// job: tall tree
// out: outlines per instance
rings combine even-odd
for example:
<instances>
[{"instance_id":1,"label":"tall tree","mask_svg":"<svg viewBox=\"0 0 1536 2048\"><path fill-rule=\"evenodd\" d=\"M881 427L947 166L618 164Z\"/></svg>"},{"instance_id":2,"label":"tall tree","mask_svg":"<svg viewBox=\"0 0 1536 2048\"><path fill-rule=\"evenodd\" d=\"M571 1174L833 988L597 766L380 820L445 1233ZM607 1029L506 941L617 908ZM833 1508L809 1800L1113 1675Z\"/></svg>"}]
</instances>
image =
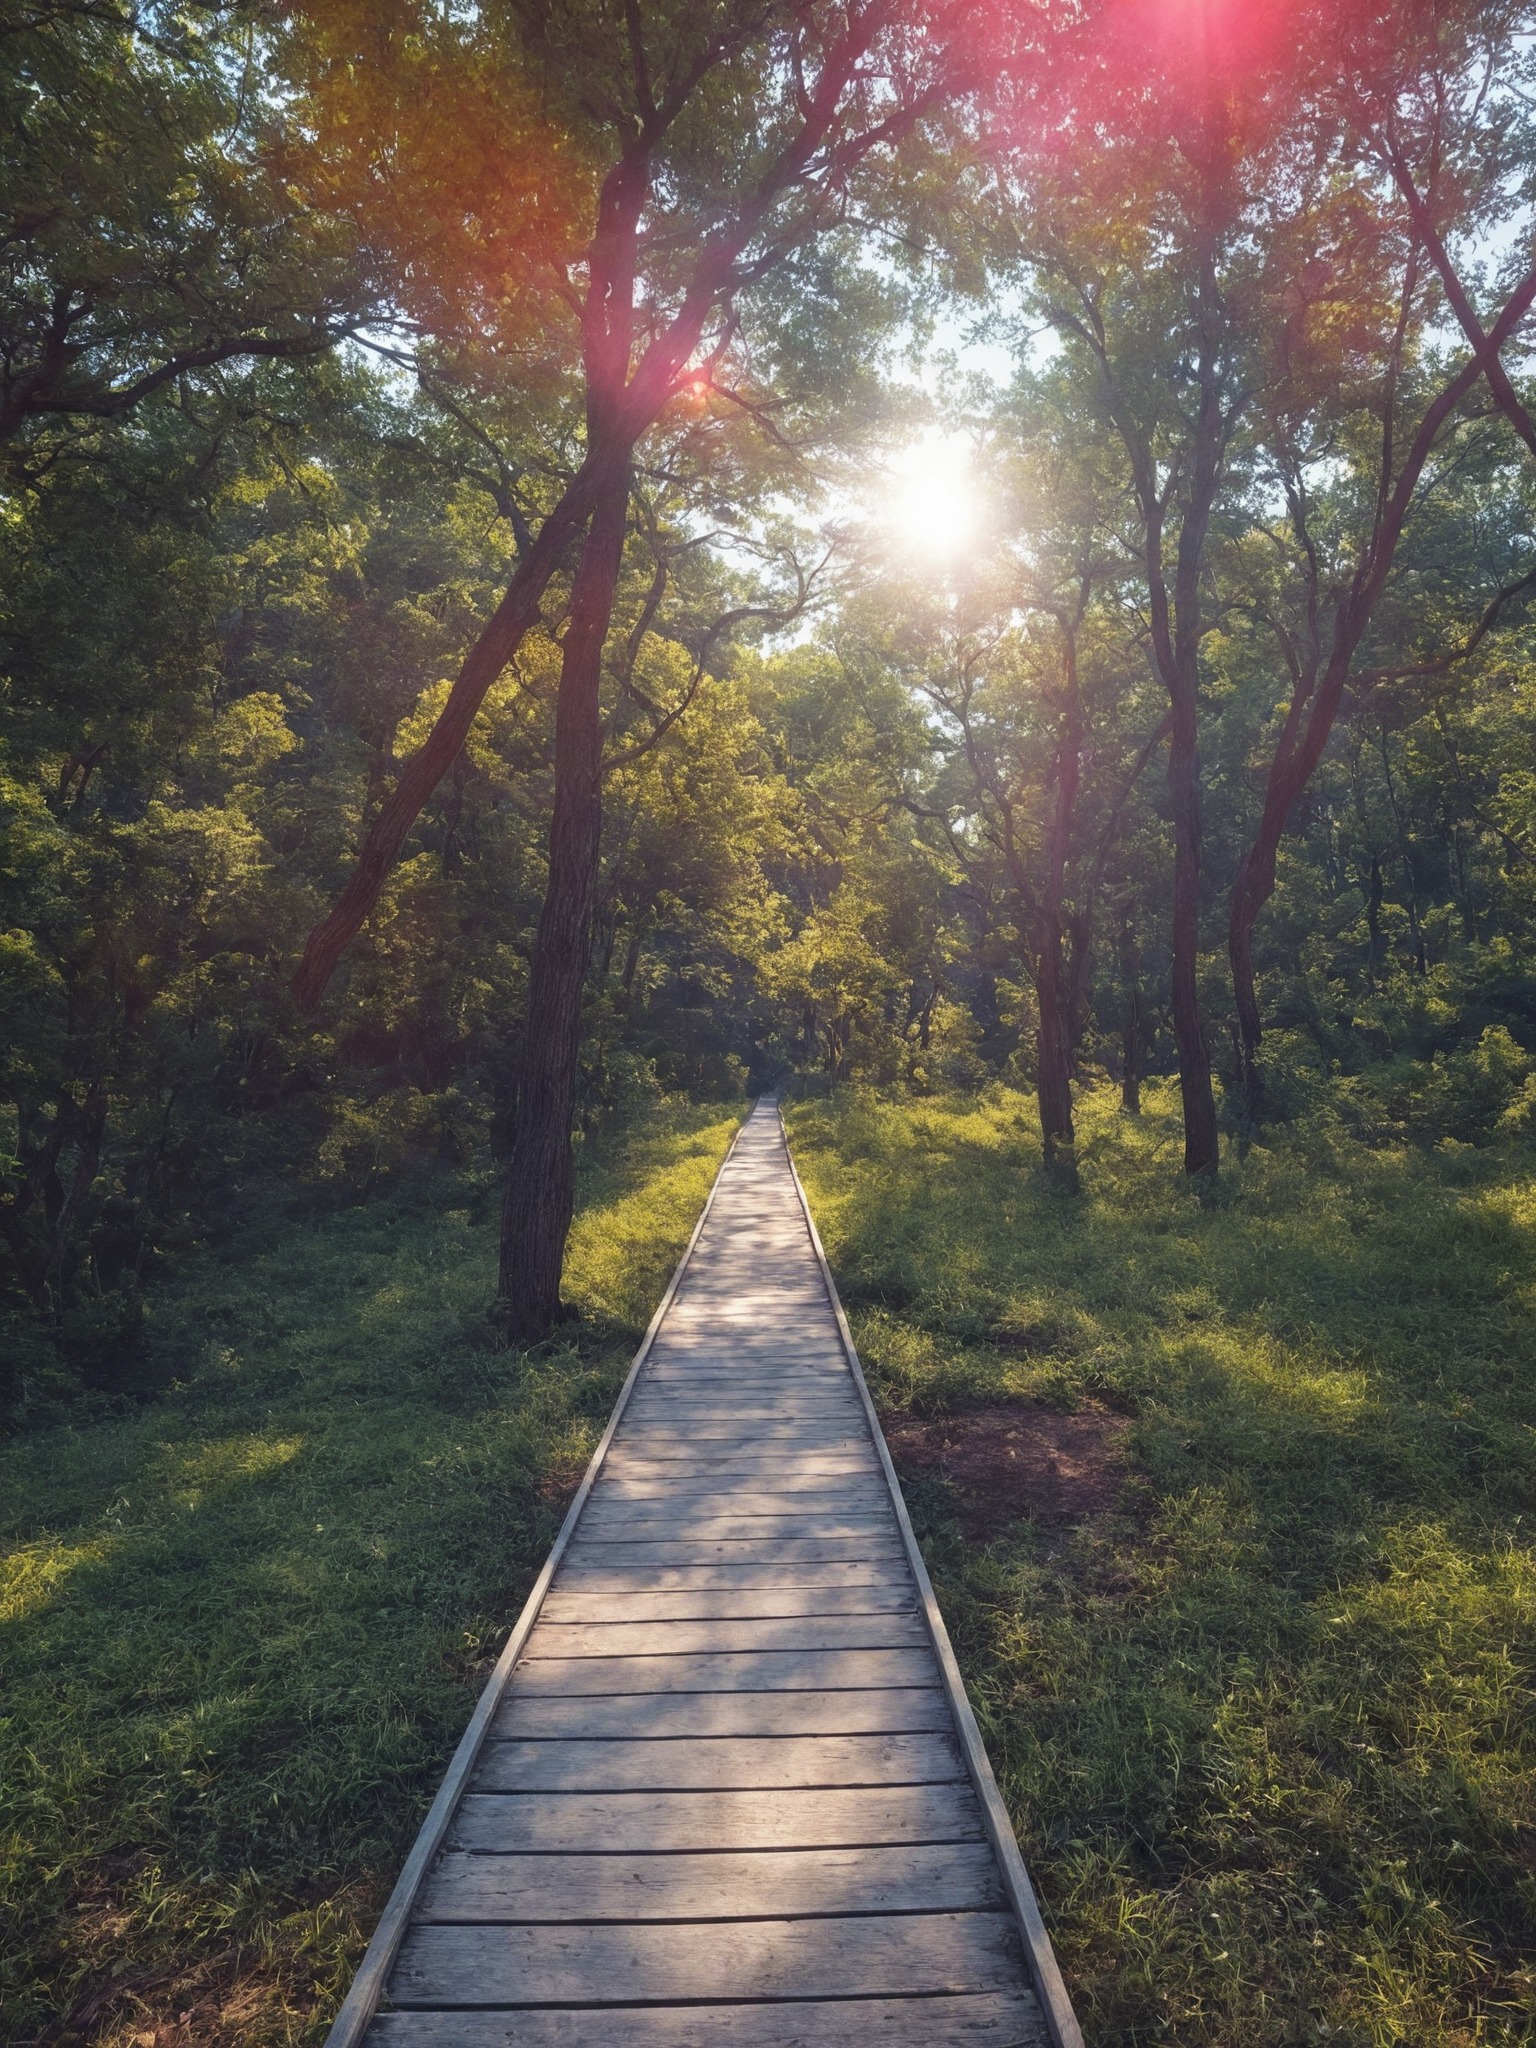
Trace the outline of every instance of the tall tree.
<instances>
[{"instance_id":1,"label":"tall tree","mask_svg":"<svg viewBox=\"0 0 1536 2048\"><path fill-rule=\"evenodd\" d=\"M343 948L361 925L423 804L459 753L485 695L539 616L551 578L585 528L562 675L549 890L535 956L529 1004L553 1039L529 1053L560 1068L531 1067L515 1111L500 1319L510 1333L538 1332L556 1315L570 1183L569 1121L578 1015L597 862L598 674L620 556L628 479L640 444L673 407L708 392L753 405L746 344L774 273L805 257L844 214L862 168L893 150L956 85L961 15L950 7L872 0L850 7L729 3L708 7L530 10L467 25L470 36L499 35L506 60L555 130L567 129L596 175L590 232L559 253L550 305L563 307L580 369L580 459L568 482L528 534L506 594L467 658L429 737L405 765L364 836L352 875L328 917L312 932L294 986L302 1002L317 1001ZM763 342L772 349L773 320L759 316Z\"/></svg>"},{"instance_id":2,"label":"tall tree","mask_svg":"<svg viewBox=\"0 0 1536 2048\"><path fill-rule=\"evenodd\" d=\"M1275 891L1278 849L1343 712L1390 685L1437 674L1467 658L1536 581L1515 547L1499 547L1473 573L1468 606L1448 613L1418 562L1412 576L1431 603L1417 630L1397 621L1398 658L1372 659L1369 635L1394 586L1394 568L1418 525L1435 530L1438 503L1488 438L1468 404L1483 379L1523 439L1531 423L1503 365L1536 305L1536 248L1528 234L1511 245L1485 321L1473 309L1446 246L1449 217L1475 242L1505 225L1513 166L1530 163L1527 138L1505 100L1531 61L1508 43L1509 20L1490 37L1485 10L1478 35L1446 33L1446 17L1389 9L1390 38L1359 37L1337 54L1370 72L1308 84L1312 171L1299 264L1285 305L1254 309L1256 348L1269 357L1259 434L1263 475L1283 501L1290 588L1270 612L1290 688L1263 772L1262 811L1231 890L1227 928L1245 1109L1251 1123L1264 1105L1258 1061L1263 1027L1252 960L1255 923ZM1446 313L1471 344L1460 354L1442 348ZM1490 97L1483 88L1503 55L1513 72ZM1363 149L1340 115L1335 99L1364 126Z\"/></svg>"}]
</instances>

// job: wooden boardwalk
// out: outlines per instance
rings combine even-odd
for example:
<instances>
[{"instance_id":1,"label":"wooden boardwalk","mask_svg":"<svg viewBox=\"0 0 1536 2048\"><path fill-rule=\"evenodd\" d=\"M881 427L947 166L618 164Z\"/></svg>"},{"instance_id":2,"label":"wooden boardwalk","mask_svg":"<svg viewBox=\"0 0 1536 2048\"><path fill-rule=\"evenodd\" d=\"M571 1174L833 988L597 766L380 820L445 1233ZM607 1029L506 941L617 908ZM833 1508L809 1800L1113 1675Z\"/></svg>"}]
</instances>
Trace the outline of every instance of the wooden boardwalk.
<instances>
[{"instance_id":1,"label":"wooden boardwalk","mask_svg":"<svg viewBox=\"0 0 1536 2048\"><path fill-rule=\"evenodd\" d=\"M757 2048L1020 2048L1081 2042L924 1573L774 1105L761 1103L742 1128L534 1594L481 1701L330 2038L331 2048Z\"/></svg>"}]
</instances>

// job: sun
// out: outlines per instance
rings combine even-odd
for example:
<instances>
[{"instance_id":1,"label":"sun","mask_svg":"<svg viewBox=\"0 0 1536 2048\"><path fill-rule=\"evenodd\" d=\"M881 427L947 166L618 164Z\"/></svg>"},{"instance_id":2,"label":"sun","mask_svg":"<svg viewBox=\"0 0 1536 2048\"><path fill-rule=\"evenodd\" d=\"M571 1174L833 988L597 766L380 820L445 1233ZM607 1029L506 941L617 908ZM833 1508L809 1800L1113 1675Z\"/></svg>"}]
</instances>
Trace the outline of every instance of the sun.
<instances>
[{"instance_id":1,"label":"sun","mask_svg":"<svg viewBox=\"0 0 1536 2048\"><path fill-rule=\"evenodd\" d=\"M902 556L948 570L974 549L982 528L981 488L970 445L963 437L934 430L893 454L887 463L878 501L877 518Z\"/></svg>"}]
</instances>

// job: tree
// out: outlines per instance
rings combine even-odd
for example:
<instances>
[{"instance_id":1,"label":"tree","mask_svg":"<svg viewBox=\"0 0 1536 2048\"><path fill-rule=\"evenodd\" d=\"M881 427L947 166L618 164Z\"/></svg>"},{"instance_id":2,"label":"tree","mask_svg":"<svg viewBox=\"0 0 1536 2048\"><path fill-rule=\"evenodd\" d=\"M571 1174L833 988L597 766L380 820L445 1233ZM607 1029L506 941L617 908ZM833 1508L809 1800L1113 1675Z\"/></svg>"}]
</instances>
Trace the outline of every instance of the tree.
<instances>
[{"instance_id":1,"label":"tree","mask_svg":"<svg viewBox=\"0 0 1536 2048\"><path fill-rule=\"evenodd\" d=\"M1265 768L1261 815L1230 892L1228 936L1246 1117L1255 1122L1264 1101L1258 1062L1262 1027L1252 962L1254 924L1275 890L1277 851L1347 702L1360 707L1380 690L1441 672L1470 655L1536 580L1515 546L1474 571L1475 604L1458 619L1432 609L1416 629L1398 620L1399 658L1363 659L1378 612L1392 598L1394 569L1417 524L1435 525L1436 503L1477 456L1485 434L1467 408L1473 390L1486 378L1518 429L1525 416L1500 360L1536 304L1536 251L1511 251L1500 301L1485 326L1472 312L1407 153L1404 67L1412 52L1393 42L1386 76L1349 80L1342 96L1351 108L1383 107L1353 179L1349 144L1314 187L1306 240L1314 261L1298 271L1284 319L1272 316L1265 338L1273 360L1262 409L1262 474L1284 501L1289 590L1269 612L1290 692ZM1411 73L1422 116L1416 139L1432 172L1431 194L1451 171L1447 108L1478 98L1466 74L1488 55L1476 42L1458 46L1459 78ZM1462 224L1491 231L1505 209L1500 179L1483 179L1479 193L1461 183ZM1472 342L1470 354L1443 355L1436 325L1447 306ZM1339 134L1325 95L1315 117L1326 150ZM1394 222L1385 168L1406 201L1407 220ZM1486 117L1507 136L1508 124L1496 107ZM1437 304L1431 288L1437 275L1445 297Z\"/></svg>"},{"instance_id":2,"label":"tree","mask_svg":"<svg viewBox=\"0 0 1536 2048\"><path fill-rule=\"evenodd\" d=\"M608 150L586 239L562 253L554 284L578 345L582 414L579 465L523 547L507 593L467 658L428 739L406 764L364 836L350 881L307 945L294 988L312 1004L367 913L424 802L458 754L485 694L537 619L551 576L584 529L563 659L549 884L530 981L527 1079L519 1090L507 1198L499 1319L509 1334L537 1334L555 1317L571 1184L569 1120L600 826L599 678L638 444L675 405L718 391L723 404L751 404L744 347L756 288L837 222L862 165L898 144L953 85L954 29L944 10L908 10L888 0L847 9L729 5L629 13L621 26L600 11L512 16L507 54L544 104L575 130L588 161Z\"/></svg>"},{"instance_id":3,"label":"tree","mask_svg":"<svg viewBox=\"0 0 1536 2048\"><path fill-rule=\"evenodd\" d=\"M1234 447L1252 387L1239 307L1263 295L1283 188L1266 180L1274 108L1265 100L1274 60L1259 16L1206 7L1199 18L1205 36L1190 36L1160 11L1110 8L1067 27L1060 62L1037 74L1046 83L1004 100L995 143L1004 184L1001 260L1023 284L1029 304L1060 336L1069 366L1122 446L1128 531L1142 574L1150 660L1169 701L1168 790L1174 829L1171 995L1185 1125L1185 1171L1200 1178L1218 1170L1219 1144L1210 1055L1199 998L1202 845L1201 646L1210 622L1210 551L1218 535Z\"/></svg>"},{"instance_id":4,"label":"tree","mask_svg":"<svg viewBox=\"0 0 1536 2048\"><path fill-rule=\"evenodd\" d=\"M0 457L15 478L50 460L59 440L125 416L166 387L242 358L299 359L327 352L356 323L366 303L361 276L336 223L297 203L283 176L287 131L283 108L263 87L264 43L253 20L211 9L194 18L172 7L103 2L89 7L42 5L11 21L0 37Z\"/></svg>"}]
</instances>

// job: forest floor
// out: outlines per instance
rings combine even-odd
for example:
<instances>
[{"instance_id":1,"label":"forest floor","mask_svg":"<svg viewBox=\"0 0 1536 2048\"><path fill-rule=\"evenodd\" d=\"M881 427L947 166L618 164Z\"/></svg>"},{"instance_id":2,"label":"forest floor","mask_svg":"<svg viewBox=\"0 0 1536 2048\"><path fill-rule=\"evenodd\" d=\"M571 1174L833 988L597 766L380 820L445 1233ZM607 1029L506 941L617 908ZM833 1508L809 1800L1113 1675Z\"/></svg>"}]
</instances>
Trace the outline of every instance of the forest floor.
<instances>
[{"instance_id":1,"label":"forest floor","mask_svg":"<svg viewBox=\"0 0 1536 2048\"><path fill-rule=\"evenodd\" d=\"M277 1191L221 1249L192 1256L154 1314L162 1349L192 1362L181 1383L129 1413L32 1434L0 1452L0 2041L116 2048L266 2048L321 2040L485 1676L542 1563L644 1327L691 1230L740 1112L719 1106L666 1109L611 1146L584 1172L567 1289L584 1318L531 1354L494 1352L483 1328L495 1273L492 1191L431 1171L414 1186L322 1215Z\"/></svg>"},{"instance_id":2,"label":"forest floor","mask_svg":"<svg viewBox=\"0 0 1536 2048\"><path fill-rule=\"evenodd\" d=\"M1093 2048L1514 2044L1536 2028L1535 1582L1527 1527L1536 1502L1536 1153L1529 1142L1374 1149L1314 1120L1232 1164L1207 1205L1181 1185L1175 1102L1155 1091L1135 1122L1106 1094L1084 1100L1081 1197L1061 1196L1041 1173L1031 1105L1001 1090L977 1101L880 1102L857 1093L794 1108L791 1131L975 1701ZM497 1354L483 1341L495 1232L490 1188L440 1174L324 1216L276 1194L220 1249L189 1257L155 1314L182 1383L119 1416L43 1431L0 1451L4 1720L0 1724L0 2038L64 2048L261 2048L318 2043L505 1630L519 1608L739 1116L669 1108L614 1142L585 1171L569 1288L585 1319L535 1354Z\"/></svg>"},{"instance_id":3,"label":"forest floor","mask_svg":"<svg viewBox=\"0 0 1536 2048\"><path fill-rule=\"evenodd\" d=\"M1159 1090L1133 1121L1108 1091L1084 1100L1080 1147L1084 1194L1064 1197L1041 1172L1031 1106L1000 1090L976 1101L888 1104L852 1094L795 1108L791 1134L958 1652L1090 2043L1102 2048L1166 2041L1184 2048L1373 2048L1529 2042L1536 2033L1536 1574L1536 1153L1527 1142L1374 1149L1315 1119L1232 1163L1205 1205L1180 1182L1176 1101Z\"/></svg>"}]
</instances>

